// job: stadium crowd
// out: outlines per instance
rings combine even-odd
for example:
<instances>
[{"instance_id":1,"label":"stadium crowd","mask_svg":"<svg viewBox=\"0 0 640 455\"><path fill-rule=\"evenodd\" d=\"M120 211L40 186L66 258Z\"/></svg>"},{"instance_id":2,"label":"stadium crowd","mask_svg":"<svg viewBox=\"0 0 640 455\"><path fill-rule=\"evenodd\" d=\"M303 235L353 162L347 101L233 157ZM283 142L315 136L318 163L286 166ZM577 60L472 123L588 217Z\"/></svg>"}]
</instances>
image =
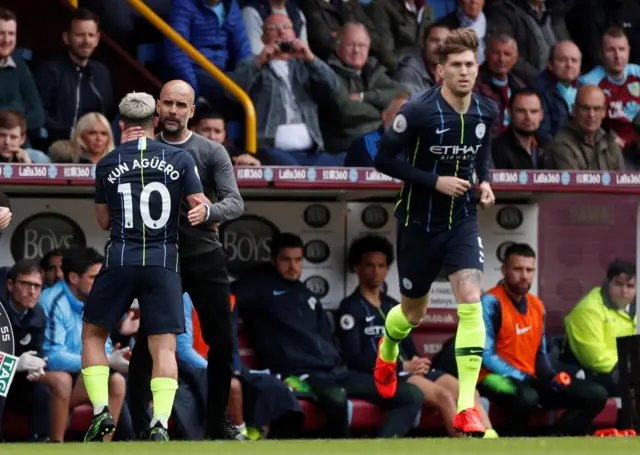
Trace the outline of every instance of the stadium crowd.
<instances>
[{"instance_id":1,"label":"stadium crowd","mask_svg":"<svg viewBox=\"0 0 640 455\"><path fill-rule=\"evenodd\" d=\"M228 137L228 125L241 123L241 109L213 78L170 41L163 44L163 79L182 79L192 85L199 101L189 129L224 145L235 165L323 165L372 166L381 134L410 95L437 85L438 48L452 28L473 28L482 40L477 91L494 100L502 114L491 130L493 164L496 169L640 170L639 142L640 116L640 2L633 0L427 0L295 1L291 0L179 0L155 2L169 24L249 94L256 107L259 151L247 154L238 135ZM425 408L438 409L444 429L450 436L458 388L452 340L432 360L420 355L410 338L403 343L398 367L403 378L394 399L383 399L376 393L372 371L386 313L396 303L382 291L394 250L386 238L364 237L350 246L348 264L360 283L333 316L324 310L318 299L299 280L303 265L303 243L295 234L282 234L272 241L270 261L232 284L236 343L228 415L238 430L254 439L304 437L304 400L314 401L327 418L321 434L327 437L349 437L353 399L363 399L389 411L377 432L378 437L405 436L415 429ZM528 245L516 244L506 251L502 272L505 280L482 297L487 337L477 401L489 437L498 437L489 416L489 406L501 406L510 417L500 434L524 434L529 418L538 407L568 409L546 433L584 435L609 398L619 396L616 338L635 333L636 266L616 260L603 275L603 285L591 290L566 318L566 338L546 340L544 303L528 292L535 273L535 253ZM69 51L43 62L24 61L17 47L18 16L0 7L0 161L12 163L95 163L120 141L109 67L91 57L100 42L101 28L135 53L137 19L122 0L105 10L104 2L80 0L61 38ZM17 373L4 405L4 412L29 414L29 440L64 442L71 410L89 401L80 373L82 308L104 258L90 247L48 251L39 263L23 259L7 270L2 290L16 341ZM183 295L187 331L178 337L180 384L173 412L173 433L183 439L203 439L207 351L189 295ZM114 439L133 440L140 431L129 410L130 391L126 385L130 352L140 325L135 303L106 344L110 369L110 408L118 424ZM241 342L255 348L255 359L241 355Z\"/></svg>"}]
</instances>

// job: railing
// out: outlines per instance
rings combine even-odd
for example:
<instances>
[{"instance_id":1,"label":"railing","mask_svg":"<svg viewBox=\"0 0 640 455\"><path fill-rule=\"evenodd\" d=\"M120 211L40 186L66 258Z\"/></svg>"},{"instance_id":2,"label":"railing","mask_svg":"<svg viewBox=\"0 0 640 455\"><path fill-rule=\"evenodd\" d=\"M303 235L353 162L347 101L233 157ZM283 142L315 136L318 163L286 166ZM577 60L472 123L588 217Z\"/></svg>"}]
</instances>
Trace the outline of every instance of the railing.
<instances>
[{"instance_id":1,"label":"railing","mask_svg":"<svg viewBox=\"0 0 640 455\"><path fill-rule=\"evenodd\" d=\"M257 130L255 109L253 103L247 94L227 76L208 60L194 47L163 20L141 0L127 0L130 5L134 8L146 19L164 35L173 42L223 86L228 91L242 103L245 112L246 132L246 138L245 149L249 152L254 154L257 150L257 143L256 132Z\"/></svg>"}]
</instances>

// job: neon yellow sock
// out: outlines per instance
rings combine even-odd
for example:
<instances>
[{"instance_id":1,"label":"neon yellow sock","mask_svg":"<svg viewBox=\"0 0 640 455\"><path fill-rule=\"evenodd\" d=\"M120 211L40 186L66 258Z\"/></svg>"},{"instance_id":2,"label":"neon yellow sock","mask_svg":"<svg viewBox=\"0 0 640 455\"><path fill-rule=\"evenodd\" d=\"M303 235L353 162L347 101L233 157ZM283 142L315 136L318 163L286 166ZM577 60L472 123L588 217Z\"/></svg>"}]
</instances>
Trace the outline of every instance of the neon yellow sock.
<instances>
[{"instance_id":1,"label":"neon yellow sock","mask_svg":"<svg viewBox=\"0 0 640 455\"><path fill-rule=\"evenodd\" d=\"M178 384L177 380L170 378L153 378L151 381L151 388L153 399L153 414L152 427L156 421L159 421L166 427L172 412L173 404Z\"/></svg>"},{"instance_id":2,"label":"neon yellow sock","mask_svg":"<svg viewBox=\"0 0 640 455\"><path fill-rule=\"evenodd\" d=\"M497 432L493 429L487 429L483 438L486 439L494 439L499 438L499 436Z\"/></svg>"},{"instance_id":3,"label":"neon yellow sock","mask_svg":"<svg viewBox=\"0 0 640 455\"><path fill-rule=\"evenodd\" d=\"M475 406L475 392L482 363L482 353L484 348L486 335L481 303L458 303L457 311L459 318L455 342L455 353L459 382L458 412Z\"/></svg>"},{"instance_id":4,"label":"neon yellow sock","mask_svg":"<svg viewBox=\"0 0 640 455\"><path fill-rule=\"evenodd\" d=\"M385 332L382 344L380 346L380 356L383 361L388 362L395 362L399 354L399 349L398 344L409 335L413 327L409 322L403 312L401 305L397 305L390 310L386 317L385 328Z\"/></svg>"},{"instance_id":5,"label":"neon yellow sock","mask_svg":"<svg viewBox=\"0 0 640 455\"><path fill-rule=\"evenodd\" d=\"M94 408L94 414L98 414L109 403L109 366L98 365L82 369L82 373L85 386L89 398Z\"/></svg>"}]
</instances>

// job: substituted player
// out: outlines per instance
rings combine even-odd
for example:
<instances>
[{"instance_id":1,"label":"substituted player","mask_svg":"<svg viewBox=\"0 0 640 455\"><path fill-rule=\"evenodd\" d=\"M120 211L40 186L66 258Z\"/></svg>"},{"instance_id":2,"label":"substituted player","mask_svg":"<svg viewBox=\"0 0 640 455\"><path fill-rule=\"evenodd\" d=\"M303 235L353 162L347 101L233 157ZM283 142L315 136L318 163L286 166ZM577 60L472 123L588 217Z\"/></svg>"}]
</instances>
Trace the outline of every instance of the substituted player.
<instances>
[{"instance_id":1,"label":"substituted player","mask_svg":"<svg viewBox=\"0 0 640 455\"><path fill-rule=\"evenodd\" d=\"M150 434L152 440L168 440L167 425L177 388L176 334L183 333L185 327L178 255L178 223L181 202L185 196L192 208L206 202L193 158L183 150L151 140L157 123L154 97L144 93L130 93L120 102L121 128L137 125L144 129L145 137L120 145L97 163L95 200L98 222L103 229L110 229L110 237L105 249L105 260L92 288L84 310L82 372L88 395L94 409L94 419L84 441L99 441L115 430L108 406L108 391L109 371L104 345L110 333L135 299L139 302L142 321L153 361L152 388L154 411Z\"/></svg>"},{"instance_id":2,"label":"substituted player","mask_svg":"<svg viewBox=\"0 0 640 455\"><path fill-rule=\"evenodd\" d=\"M484 256L475 210L474 171L480 182L480 203L483 208L494 203L495 199L489 183L490 129L498 114L498 108L492 101L472 92L478 72L477 54L478 38L473 30L459 29L452 32L440 50L440 60L436 70L443 84L413 96L402 108L381 140L375 164L379 171L404 181L395 212L398 222L397 255L402 302L389 312L386 321L386 333L381 341L375 373L376 383L381 396L394 396L397 384L396 369L398 345L425 317L430 287L442 269L446 272L458 303L459 326L457 330L455 352L459 375L458 413L453 423L456 430L472 436L483 436L485 431L474 405L474 395L480 369L485 338L481 301L481 284ZM407 161L396 158L402 151L406 151Z\"/></svg>"}]
</instances>

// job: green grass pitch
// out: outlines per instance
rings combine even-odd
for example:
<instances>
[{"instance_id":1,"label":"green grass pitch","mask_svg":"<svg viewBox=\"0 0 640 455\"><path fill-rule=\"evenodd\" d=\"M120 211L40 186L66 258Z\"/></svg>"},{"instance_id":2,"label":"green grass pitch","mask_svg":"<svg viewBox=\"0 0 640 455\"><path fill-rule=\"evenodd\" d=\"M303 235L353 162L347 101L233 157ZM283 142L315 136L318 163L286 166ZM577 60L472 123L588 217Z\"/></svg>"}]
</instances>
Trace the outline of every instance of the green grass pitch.
<instances>
[{"instance_id":1,"label":"green grass pitch","mask_svg":"<svg viewBox=\"0 0 640 455\"><path fill-rule=\"evenodd\" d=\"M0 455L47 455L51 454L70 455L216 455L350 455L501 455L591 455L638 454L640 450L640 437L623 438L504 438L496 440L425 438L386 440L313 440L289 441L223 442L123 443L98 443L86 444L76 443L54 444L1 444Z\"/></svg>"}]
</instances>

